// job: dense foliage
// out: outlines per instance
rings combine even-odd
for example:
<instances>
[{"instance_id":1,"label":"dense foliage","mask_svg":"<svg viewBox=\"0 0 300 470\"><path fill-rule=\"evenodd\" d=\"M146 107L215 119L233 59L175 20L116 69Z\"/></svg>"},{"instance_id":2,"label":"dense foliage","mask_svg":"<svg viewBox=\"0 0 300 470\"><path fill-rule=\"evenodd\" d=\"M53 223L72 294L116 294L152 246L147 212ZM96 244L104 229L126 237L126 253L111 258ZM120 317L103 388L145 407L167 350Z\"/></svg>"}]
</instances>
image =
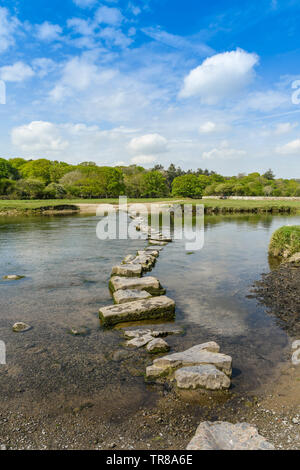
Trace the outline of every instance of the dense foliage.
<instances>
[{"instance_id":1,"label":"dense foliage","mask_svg":"<svg viewBox=\"0 0 300 470\"><path fill-rule=\"evenodd\" d=\"M50 199L73 198L111 198L126 195L132 198L149 197L153 198L166 196L199 198L203 196L229 196L233 195L244 196L300 196L300 180L276 179L271 169L262 175L256 173L227 177L202 169L185 171L171 163L167 170L160 164L149 170L135 165L115 167L103 166L98 166L93 162L84 162L78 165L72 165L62 162L48 160L43 158L36 160L26 160L22 158L14 158L8 159L0 158L0 198L5 199Z\"/></svg>"}]
</instances>

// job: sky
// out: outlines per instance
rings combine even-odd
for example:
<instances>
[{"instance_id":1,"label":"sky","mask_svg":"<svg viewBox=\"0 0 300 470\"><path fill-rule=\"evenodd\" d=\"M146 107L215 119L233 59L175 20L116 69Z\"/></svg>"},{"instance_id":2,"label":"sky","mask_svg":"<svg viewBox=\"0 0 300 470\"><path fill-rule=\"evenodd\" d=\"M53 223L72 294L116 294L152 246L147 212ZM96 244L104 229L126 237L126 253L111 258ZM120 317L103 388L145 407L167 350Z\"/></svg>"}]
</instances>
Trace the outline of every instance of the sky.
<instances>
[{"instance_id":1,"label":"sky","mask_svg":"<svg viewBox=\"0 0 300 470\"><path fill-rule=\"evenodd\" d=\"M0 153L2 157L46 158L74 163L93 161L100 165L138 164L148 168L160 163L167 168L171 162L185 169L207 168L229 176L272 168L278 178L300 178L300 4L298 0L207 1L195 0L22 0L0 0Z\"/></svg>"}]
</instances>

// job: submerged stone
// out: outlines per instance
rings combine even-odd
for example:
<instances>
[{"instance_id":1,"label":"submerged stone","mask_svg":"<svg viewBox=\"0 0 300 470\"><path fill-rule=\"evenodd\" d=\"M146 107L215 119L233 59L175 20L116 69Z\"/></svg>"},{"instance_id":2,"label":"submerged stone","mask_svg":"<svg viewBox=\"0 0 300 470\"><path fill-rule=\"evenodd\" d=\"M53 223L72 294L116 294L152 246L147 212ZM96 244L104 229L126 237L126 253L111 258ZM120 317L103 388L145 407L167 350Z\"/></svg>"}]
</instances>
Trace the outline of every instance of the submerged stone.
<instances>
[{"instance_id":1,"label":"submerged stone","mask_svg":"<svg viewBox=\"0 0 300 470\"><path fill-rule=\"evenodd\" d=\"M138 279L113 276L110 281L109 286L112 292L119 290L131 289L140 290L144 290L149 293L153 295L160 295L165 293L165 289L161 285L158 279L154 277L150 276L145 277Z\"/></svg>"},{"instance_id":2,"label":"submerged stone","mask_svg":"<svg viewBox=\"0 0 300 470\"><path fill-rule=\"evenodd\" d=\"M114 292L113 294L113 298L116 304L120 304L137 300L147 299L151 297L151 294L143 290L139 290L135 289L131 290L130 289L127 289L123 290L119 290Z\"/></svg>"},{"instance_id":3,"label":"submerged stone","mask_svg":"<svg viewBox=\"0 0 300 470\"><path fill-rule=\"evenodd\" d=\"M147 334L142 336L134 338L126 342L126 345L129 347L134 347L138 348L142 347L146 345L153 340L153 337L151 335Z\"/></svg>"},{"instance_id":4,"label":"submerged stone","mask_svg":"<svg viewBox=\"0 0 300 470\"><path fill-rule=\"evenodd\" d=\"M23 278L26 276L18 275L7 275L2 277L4 278L2 279L7 280L18 280Z\"/></svg>"},{"instance_id":5,"label":"submerged stone","mask_svg":"<svg viewBox=\"0 0 300 470\"><path fill-rule=\"evenodd\" d=\"M231 383L230 378L221 371L214 366L215 365L208 364L204 365L200 365L196 366L185 367L178 369L175 373L175 379L177 383L178 388L187 389L191 389L204 388L210 390L217 390L228 389Z\"/></svg>"},{"instance_id":6,"label":"submerged stone","mask_svg":"<svg viewBox=\"0 0 300 470\"><path fill-rule=\"evenodd\" d=\"M262 436L260 435L255 427L247 423L240 423L234 424L226 422L208 422L208 421L200 424L197 429L195 435L188 445L186 450L273 450L274 446L270 443Z\"/></svg>"},{"instance_id":7,"label":"submerged stone","mask_svg":"<svg viewBox=\"0 0 300 470\"><path fill-rule=\"evenodd\" d=\"M142 273L142 266L139 264L135 265L131 264L125 264L121 265L113 266L112 271L112 276L115 275L119 276L132 277L141 277Z\"/></svg>"},{"instance_id":8,"label":"submerged stone","mask_svg":"<svg viewBox=\"0 0 300 470\"><path fill-rule=\"evenodd\" d=\"M153 339L153 338L151 335L152 340L147 344L146 349L148 352L153 354L158 353L168 352L170 349L170 347L166 341L160 338Z\"/></svg>"},{"instance_id":9,"label":"submerged stone","mask_svg":"<svg viewBox=\"0 0 300 470\"><path fill-rule=\"evenodd\" d=\"M102 322L103 326L111 326L122 322L126 322L153 319L169 319L174 318L175 310L175 302L166 296L159 296L158 297L154 297L145 300L141 300L110 306L100 308L99 312L99 316Z\"/></svg>"}]
</instances>

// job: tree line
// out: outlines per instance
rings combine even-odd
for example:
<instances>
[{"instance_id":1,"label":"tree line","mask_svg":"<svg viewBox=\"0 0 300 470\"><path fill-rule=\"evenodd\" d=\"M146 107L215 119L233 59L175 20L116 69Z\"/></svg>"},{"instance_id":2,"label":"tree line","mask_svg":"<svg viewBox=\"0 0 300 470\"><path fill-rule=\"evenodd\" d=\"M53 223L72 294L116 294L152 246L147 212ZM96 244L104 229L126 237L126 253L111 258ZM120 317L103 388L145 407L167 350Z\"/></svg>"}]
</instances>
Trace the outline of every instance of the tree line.
<instances>
[{"instance_id":1,"label":"tree line","mask_svg":"<svg viewBox=\"0 0 300 470\"><path fill-rule=\"evenodd\" d=\"M222 196L300 196L300 180L292 179L276 179L271 169L262 174L257 172L229 177L220 175L213 171L199 169L186 171L172 164L166 169L161 165L157 165L153 168L148 170L136 165L112 167L106 166L99 166L92 162L84 162L77 165L71 165L65 162L53 161L43 158L36 160L26 160L22 158L0 159L0 199L33 199L114 198L120 195L125 195L131 198L152 198L168 196L198 198L211 195Z\"/></svg>"}]
</instances>

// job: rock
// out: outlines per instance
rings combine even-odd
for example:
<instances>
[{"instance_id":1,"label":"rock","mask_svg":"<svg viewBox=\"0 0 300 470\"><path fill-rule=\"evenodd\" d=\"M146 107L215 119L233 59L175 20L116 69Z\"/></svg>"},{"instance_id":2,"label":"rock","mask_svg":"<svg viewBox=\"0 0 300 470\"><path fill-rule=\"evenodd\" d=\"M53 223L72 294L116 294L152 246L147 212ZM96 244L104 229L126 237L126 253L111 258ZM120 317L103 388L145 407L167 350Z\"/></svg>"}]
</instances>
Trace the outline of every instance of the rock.
<instances>
[{"instance_id":1,"label":"rock","mask_svg":"<svg viewBox=\"0 0 300 470\"><path fill-rule=\"evenodd\" d=\"M112 356L112 360L116 362L120 362L120 361L128 359L131 355L132 353L129 352L125 350L118 350L114 352Z\"/></svg>"},{"instance_id":2,"label":"rock","mask_svg":"<svg viewBox=\"0 0 300 470\"><path fill-rule=\"evenodd\" d=\"M163 250L163 246L149 246L145 248L145 251L149 252L148 251L152 252L150 251L155 251L159 252Z\"/></svg>"},{"instance_id":3,"label":"rock","mask_svg":"<svg viewBox=\"0 0 300 470\"><path fill-rule=\"evenodd\" d=\"M198 427L195 435L188 445L186 450L273 450L274 446L258 433L257 429L253 426L247 423L236 423L220 422L203 422Z\"/></svg>"},{"instance_id":4,"label":"rock","mask_svg":"<svg viewBox=\"0 0 300 470\"><path fill-rule=\"evenodd\" d=\"M172 238L163 236L164 235L158 234L160 235L155 235L151 234L150 238L152 241L163 242L168 242L166 243L172 242Z\"/></svg>"},{"instance_id":5,"label":"rock","mask_svg":"<svg viewBox=\"0 0 300 470\"><path fill-rule=\"evenodd\" d=\"M295 340L294 342L293 340L292 346L292 350L296 350L296 349L300 348L300 340Z\"/></svg>"},{"instance_id":6,"label":"rock","mask_svg":"<svg viewBox=\"0 0 300 470\"><path fill-rule=\"evenodd\" d=\"M134 338L126 342L126 345L130 347L134 347L138 348L142 347L146 345L153 340L153 337L151 335L147 334L146 335Z\"/></svg>"},{"instance_id":7,"label":"rock","mask_svg":"<svg viewBox=\"0 0 300 470\"><path fill-rule=\"evenodd\" d=\"M300 348L296 350L292 355L292 361L293 365L299 365L300 363Z\"/></svg>"},{"instance_id":8,"label":"rock","mask_svg":"<svg viewBox=\"0 0 300 470\"><path fill-rule=\"evenodd\" d=\"M150 276L138 279L133 279L121 277L112 277L110 281L109 286L112 292L119 290L131 289L138 290L144 290L149 293L153 295L158 295L165 294L165 289L162 288L158 279Z\"/></svg>"},{"instance_id":9,"label":"rock","mask_svg":"<svg viewBox=\"0 0 300 470\"><path fill-rule=\"evenodd\" d=\"M152 239L149 239L148 241L150 245L164 246L167 245L168 242L164 241L160 241Z\"/></svg>"},{"instance_id":10,"label":"rock","mask_svg":"<svg viewBox=\"0 0 300 470\"><path fill-rule=\"evenodd\" d=\"M7 449L6 445L2 444L0 446L0 450L3 451L7 450Z\"/></svg>"},{"instance_id":11,"label":"rock","mask_svg":"<svg viewBox=\"0 0 300 470\"><path fill-rule=\"evenodd\" d=\"M72 334L74 336L85 336L89 334L89 329L85 327L74 327L69 330L70 334Z\"/></svg>"},{"instance_id":12,"label":"rock","mask_svg":"<svg viewBox=\"0 0 300 470\"><path fill-rule=\"evenodd\" d=\"M146 328L136 329L126 330L123 332L125 337L128 338L133 338L145 335L145 334L149 334L154 338L161 337L165 337L169 335L178 335L183 333L183 329L177 329L174 327L169 326L171 327L164 327L157 329L153 329L153 327L145 329Z\"/></svg>"},{"instance_id":13,"label":"rock","mask_svg":"<svg viewBox=\"0 0 300 470\"><path fill-rule=\"evenodd\" d=\"M156 258L159 256L159 251L155 250L151 250L153 249L147 251L145 250L139 250L137 253L137 255L141 256L144 255L149 255Z\"/></svg>"},{"instance_id":14,"label":"rock","mask_svg":"<svg viewBox=\"0 0 300 470\"><path fill-rule=\"evenodd\" d=\"M135 330L126 330L123 332L125 337L125 338L130 339L137 338L151 333L151 330L147 329L139 329ZM153 340L153 337L152 338Z\"/></svg>"},{"instance_id":15,"label":"rock","mask_svg":"<svg viewBox=\"0 0 300 470\"><path fill-rule=\"evenodd\" d=\"M13 325L12 330L15 332L24 332L30 330L32 327L23 322L17 322Z\"/></svg>"},{"instance_id":16,"label":"rock","mask_svg":"<svg viewBox=\"0 0 300 470\"><path fill-rule=\"evenodd\" d=\"M26 276L16 275L7 275L2 277L4 278L2 279L7 280L18 280L23 278Z\"/></svg>"},{"instance_id":17,"label":"rock","mask_svg":"<svg viewBox=\"0 0 300 470\"><path fill-rule=\"evenodd\" d=\"M115 275L119 276L132 277L141 277L142 273L142 266L139 264L135 265L131 264L123 264L121 265L113 266L111 275L113 276Z\"/></svg>"},{"instance_id":18,"label":"rock","mask_svg":"<svg viewBox=\"0 0 300 470\"><path fill-rule=\"evenodd\" d=\"M143 255L139 255L134 258L129 264L137 265L141 265L144 272L152 268L156 261L156 258L150 255L150 254L147 254Z\"/></svg>"},{"instance_id":19,"label":"rock","mask_svg":"<svg viewBox=\"0 0 300 470\"><path fill-rule=\"evenodd\" d=\"M300 252L297 252L287 259L287 262L292 263L299 263L300 261Z\"/></svg>"},{"instance_id":20,"label":"rock","mask_svg":"<svg viewBox=\"0 0 300 470\"><path fill-rule=\"evenodd\" d=\"M170 347L166 341L160 338L153 339L153 338L151 335L152 340L147 344L146 349L149 353L159 353L168 352L170 349Z\"/></svg>"},{"instance_id":21,"label":"rock","mask_svg":"<svg viewBox=\"0 0 300 470\"><path fill-rule=\"evenodd\" d=\"M146 376L151 377L168 374L181 367L207 364L211 364L223 372L230 377L232 372L232 358L227 355L219 353L219 346L214 342L208 342L193 347L185 351L165 356L161 358L155 359L152 366L147 367L146 372Z\"/></svg>"},{"instance_id":22,"label":"rock","mask_svg":"<svg viewBox=\"0 0 300 470\"><path fill-rule=\"evenodd\" d=\"M179 369L175 372L175 377L177 384L178 388L188 389L192 389L203 388L210 390L216 390L229 389L231 382L229 377L219 370L213 365L208 364L206 365L201 365L188 367L184 367Z\"/></svg>"},{"instance_id":23,"label":"rock","mask_svg":"<svg viewBox=\"0 0 300 470\"><path fill-rule=\"evenodd\" d=\"M126 322L153 319L170 319L174 318L175 312L175 302L166 296L157 296L159 297L154 297L144 300L139 300L117 305L102 307L99 311L99 316L103 326L111 326L122 322Z\"/></svg>"},{"instance_id":24,"label":"rock","mask_svg":"<svg viewBox=\"0 0 300 470\"><path fill-rule=\"evenodd\" d=\"M129 263L135 259L135 256L133 255L128 255L123 259L122 264L127 264Z\"/></svg>"},{"instance_id":25,"label":"rock","mask_svg":"<svg viewBox=\"0 0 300 470\"><path fill-rule=\"evenodd\" d=\"M137 300L147 299L151 297L151 294L143 290L139 290L135 289L131 290L130 289L126 289L124 290L119 290L113 293L113 298L116 304L120 304Z\"/></svg>"}]
</instances>

